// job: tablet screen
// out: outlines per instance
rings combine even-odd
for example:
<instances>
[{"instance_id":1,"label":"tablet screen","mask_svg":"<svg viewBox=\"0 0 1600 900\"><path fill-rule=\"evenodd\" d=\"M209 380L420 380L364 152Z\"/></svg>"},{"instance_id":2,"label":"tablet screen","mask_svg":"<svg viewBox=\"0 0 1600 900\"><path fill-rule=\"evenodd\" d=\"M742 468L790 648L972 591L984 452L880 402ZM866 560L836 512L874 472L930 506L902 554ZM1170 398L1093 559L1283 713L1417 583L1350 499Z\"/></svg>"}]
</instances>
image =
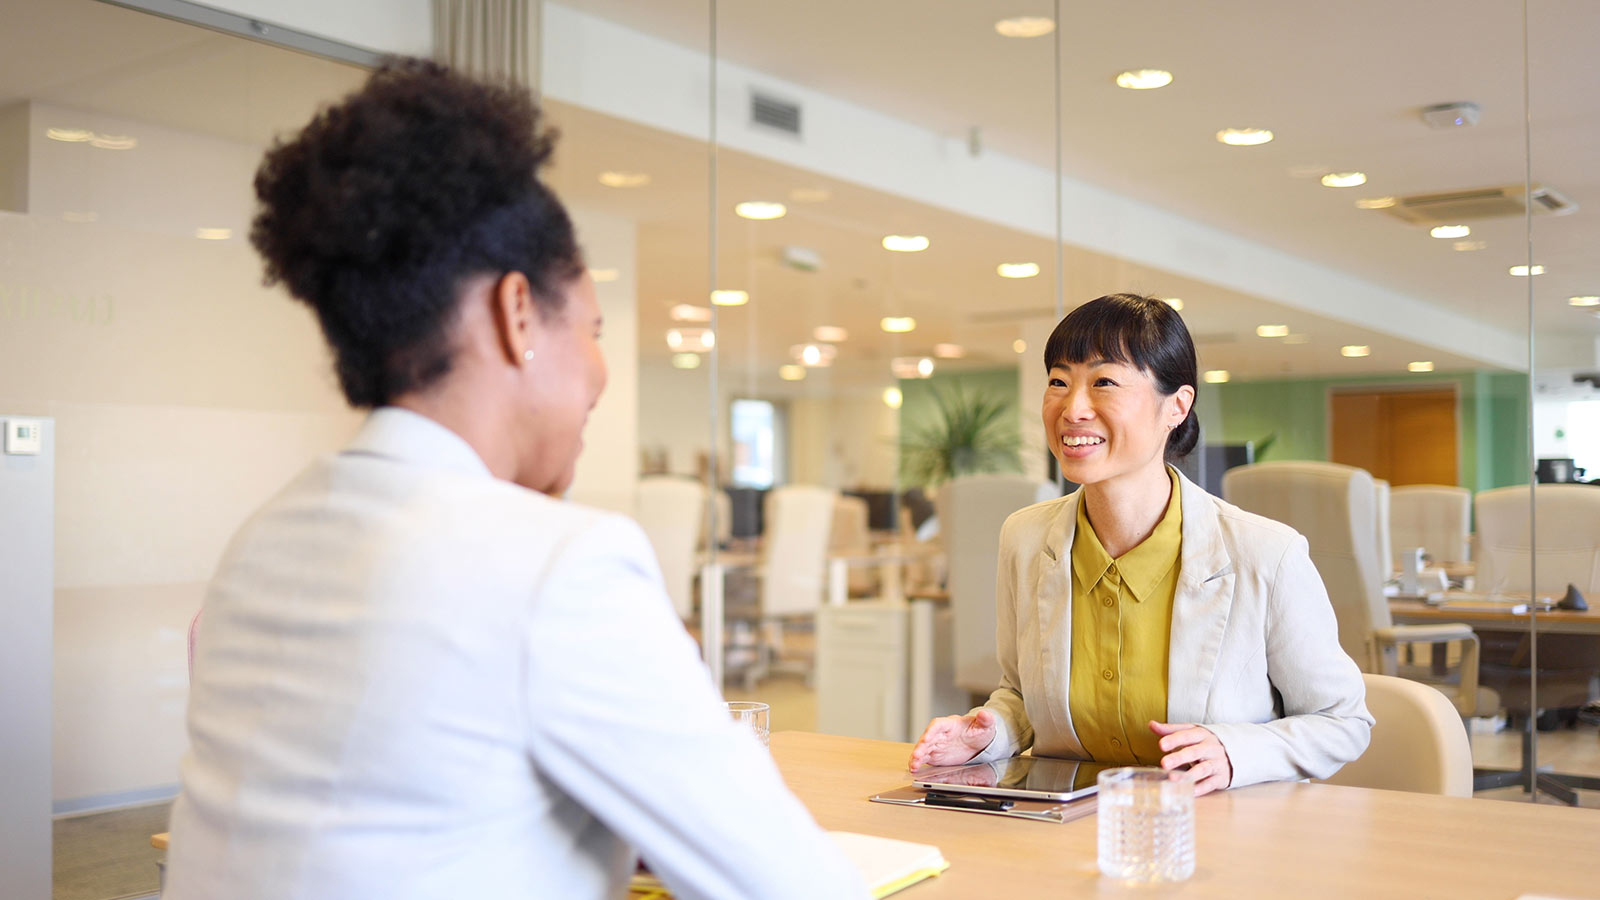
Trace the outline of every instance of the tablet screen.
<instances>
[{"instance_id":1,"label":"tablet screen","mask_svg":"<svg viewBox=\"0 0 1600 900\"><path fill-rule=\"evenodd\" d=\"M927 789L1027 799L1069 800L1095 793L1099 772L1113 766L1091 762L1035 757L1014 757L993 762L921 769L913 773L915 787Z\"/></svg>"}]
</instances>

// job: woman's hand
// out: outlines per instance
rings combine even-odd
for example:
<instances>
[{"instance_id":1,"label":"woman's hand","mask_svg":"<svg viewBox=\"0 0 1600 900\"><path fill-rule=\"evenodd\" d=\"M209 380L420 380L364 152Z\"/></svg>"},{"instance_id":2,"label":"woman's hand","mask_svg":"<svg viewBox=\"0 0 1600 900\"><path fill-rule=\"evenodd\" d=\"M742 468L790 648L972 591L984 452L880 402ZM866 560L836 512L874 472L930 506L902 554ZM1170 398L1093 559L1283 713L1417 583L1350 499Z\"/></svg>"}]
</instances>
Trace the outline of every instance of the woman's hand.
<instances>
[{"instance_id":1,"label":"woman's hand","mask_svg":"<svg viewBox=\"0 0 1600 900\"><path fill-rule=\"evenodd\" d=\"M1162 768L1170 771L1186 767L1195 780L1195 795L1200 796L1215 790L1223 790L1230 786L1232 774L1231 764L1225 749L1214 733L1197 724L1168 724L1151 721L1148 728L1160 737L1159 746L1164 754L1160 762Z\"/></svg>"},{"instance_id":2,"label":"woman's hand","mask_svg":"<svg viewBox=\"0 0 1600 900\"><path fill-rule=\"evenodd\" d=\"M913 771L929 765L958 765L966 763L989 745L996 733L994 713L988 709L979 709L975 714L966 716L949 716L932 719L912 751L908 766Z\"/></svg>"}]
</instances>

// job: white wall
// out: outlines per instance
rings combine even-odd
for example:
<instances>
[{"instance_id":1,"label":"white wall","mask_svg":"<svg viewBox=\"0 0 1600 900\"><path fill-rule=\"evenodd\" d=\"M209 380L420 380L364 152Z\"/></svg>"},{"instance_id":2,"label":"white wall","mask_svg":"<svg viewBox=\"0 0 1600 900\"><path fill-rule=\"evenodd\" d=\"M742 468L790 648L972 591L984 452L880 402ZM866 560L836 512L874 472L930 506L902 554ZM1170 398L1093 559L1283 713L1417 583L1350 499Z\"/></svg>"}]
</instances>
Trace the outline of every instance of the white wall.
<instances>
[{"instance_id":1,"label":"white wall","mask_svg":"<svg viewBox=\"0 0 1600 900\"><path fill-rule=\"evenodd\" d=\"M585 444L568 497L577 502L631 514L640 467L639 444L640 385L636 288L636 226L628 220L580 208L570 210L590 264L619 271L618 280L595 285L603 317L601 346L608 368L608 384L585 428Z\"/></svg>"},{"instance_id":2,"label":"white wall","mask_svg":"<svg viewBox=\"0 0 1600 900\"><path fill-rule=\"evenodd\" d=\"M894 490L897 485L899 420L898 411L884 405L879 388L832 394L807 394L789 399L790 429L790 481L797 483L819 484L842 489Z\"/></svg>"}]
</instances>

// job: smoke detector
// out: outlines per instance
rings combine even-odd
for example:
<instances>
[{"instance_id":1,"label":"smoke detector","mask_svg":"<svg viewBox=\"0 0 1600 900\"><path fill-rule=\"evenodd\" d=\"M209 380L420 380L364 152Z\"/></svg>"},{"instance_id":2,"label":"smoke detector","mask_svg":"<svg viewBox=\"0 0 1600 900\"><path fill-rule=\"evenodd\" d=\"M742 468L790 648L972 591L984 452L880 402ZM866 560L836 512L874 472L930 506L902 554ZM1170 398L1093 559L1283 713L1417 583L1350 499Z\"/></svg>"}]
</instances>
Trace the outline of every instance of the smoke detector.
<instances>
[{"instance_id":1,"label":"smoke detector","mask_svg":"<svg viewBox=\"0 0 1600 900\"><path fill-rule=\"evenodd\" d=\"M1474 102L1456 102L1429 106L1422 109L1420 115L1423 121L1432 128L1444 129L1475 126L1481 117L1481 108Z\"/></svg>"}]
</instances>

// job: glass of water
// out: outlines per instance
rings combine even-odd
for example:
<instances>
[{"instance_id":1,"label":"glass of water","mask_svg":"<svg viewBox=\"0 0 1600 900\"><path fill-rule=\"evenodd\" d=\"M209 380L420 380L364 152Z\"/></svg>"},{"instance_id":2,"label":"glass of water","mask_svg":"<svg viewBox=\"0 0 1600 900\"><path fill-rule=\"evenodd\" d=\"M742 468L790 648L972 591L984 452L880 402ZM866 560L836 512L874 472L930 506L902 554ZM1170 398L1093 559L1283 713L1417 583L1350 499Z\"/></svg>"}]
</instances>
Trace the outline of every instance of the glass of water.
<instances>
[{"instance_id":1,"label":"glass of water","mask_svg":"<svg viewBox=\"0 0 1600 900\"><path fill-rule=\"evenodd\" d=\"M750 701L729 701L726 705L732 719L751 730L763 746L769 746L770 738L770 707L766 703Z\"/></svg>"},{"instance_id":2,"label":"glass of water","mask_svg":"<svg viewBox=\"0 0 1600 900\"><path fill-rule=\"evenodd\" d=\"M1098 777L1098 866L1104 875L1132 882L1175 882L1189 878L1195 869L1194 780L1185 773L1174 773L1157 768L1127 767L1103 770Z\"/></svg>"}]
</instances>

